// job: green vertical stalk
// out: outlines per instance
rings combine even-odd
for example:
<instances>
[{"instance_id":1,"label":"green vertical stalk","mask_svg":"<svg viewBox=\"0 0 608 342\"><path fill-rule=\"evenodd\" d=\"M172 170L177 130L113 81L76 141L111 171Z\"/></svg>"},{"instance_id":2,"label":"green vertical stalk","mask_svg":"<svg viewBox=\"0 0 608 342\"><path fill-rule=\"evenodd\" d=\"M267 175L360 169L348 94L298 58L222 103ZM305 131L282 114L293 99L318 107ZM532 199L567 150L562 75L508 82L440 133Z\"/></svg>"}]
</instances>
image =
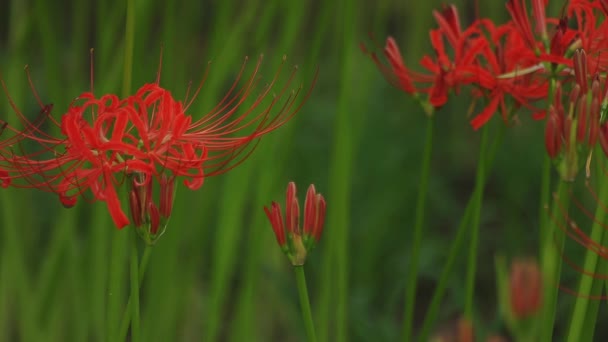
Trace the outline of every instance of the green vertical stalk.
<instances>
[{"instance_id":1,"label":"green vertical stalk","mask_svg":"<svg viewBox=\"0 0 608 342\"><path fill-rule=\"evenodd\" d=\"M591 340L594 331L597 313L597 307L599 303L595 300L590 304L590 296L592 296L595 288L601 295L601 287L597 285L604 283L605 279L596 279L589 275L581 273L580 278L581 276L575 304L570 323L570 327L567 341L575 342ZM608 183L604 179L601 163L603 163L602 158L596 158L598 166L597 169L600 176L596 177L599 184L598 200L590 235L591 240L599 243L606 240L603 223L606 217L606 213L604 209L604 203L608 203ZM585 256L583 269L589 272L595 272L600 267L599 256L595 250L587 249ZM598 150L598 155L601 155L602 151Z\"/></svg>"},{"instance_id":2,"label":"green vertical stalk","mask_svg":"<svg viewBox=\"0 0 608 342\"><path fill-rule=\"evenodd\" d=\"M125 265L126 253L129 247L125 238L128 238L125 232L116 230L112 232L112 240L111 244L112 248L109 264L110 268L108 280L109 281L108 290L108 302L106 322L107 323L106 336L108 342L113 342L118 330L119 318L122 311L123 302L125 298L123 285L124 283ZM96 214L100 215L104 214L98 211Z\"/></svg>"},{"instance_id":3,"label":"green vertical stalk","mask_svg":"<svg viewBox=\"0 0 608 342\"><path fill-rule=\"evenodd\" d=\"M484 126L482 134L480 146L480 157L476 173L473 208L471 220L471 230L466 280L464 314L466 318L472 321L473 317L473 309L475 282L478 250L479 232L481 211L483 198L483 194L485 186L486 169L483 160L486 153L486 147L488 140L488 128Z\"/></svg>"},{"instance_id":4,"label":"green vertical stalk","mask_svg":"<svg viewBox=\"0 0 608 342\"><path fill-rule=\"evenodd\" d=\"M297 285L299 296L302 314L302 319L303 319L307 336L309 342L316 342L316 337L313 319L310 304L306 282L304 270L304 266L294 266L294 273L295 271Z\"/></svg>"},{"instance_id":5,"label":"green vertical stalk","mask_svg":"<svg viewBox=\"0 0 608 342\"><path fill-rule=\"evenodd\" d=\"M565 182L560 179L557 186L554 203L551 216L553 218L547 226L546 233L544 237L544 244L542 248L541 263L541 270L543 270L543 324L541 328L540 341L552 341L556 311L558 290L558 285L560 278L562 264L560 257L560 252L563 248L564 242L564 233L559 229L557 229L557 220L562 216L560 205L557 201L561 201L561 206L566 212L569 207L569 196L568 198L569 183Z\"/></svg>"},{"instance_id":6,"label":"green vertical stalk","mask_svg":"<svg viewBox=\"0 0 608 342\"><path fill-rule=\"evenodd\" d=\"M414 233L412 240L412 246L410 268L406 280L405 312L403 324L403 341L410 341L412 336L412 327L418 276L418 266L420 255L420 249L424 224L426 202L428 190L428 184L430 173L432 151L434 124L434 117L427 117L426 139L424 147L423 160L421 166L420 182L419 184L415 218Z\"/></svg>"},{"instance_id":7,"label":"green vertical stalk","mask_svg":"<svg viewBox=\"0 0 608 342\"><path fill-rule=\"evenodd\" d=\"M553 167L553 163L548 154L545 154L541 178L540 200L539 211L539 225L540 223L539 231L540 235L539 240L540 245L539 246L540 250L542 250L546 241L548 241L547 237L547 233L550 221L548 211L547 213L546 207L551 200L551 175ZM551 79L549 82L549 91L548 102L549 104L554 101L555 91L557 84L555 79Z\"/></svg>"},{"instance_id":8,"label":"green vertical stalk","mask_svg":"<svg viewBox=\"0 0 608 342\"><path fill-rule=\"evenodd\" d=\"M92 334L97 337L96 341L106 341L109 332L107 328L107 307L108 293L109 269L114 267L107 264L113 257L108 256L110 249L110 235L119 234L121 232L115 232L108 224L107 213L103 213L101 208L95 211L100 214L93 216L93 219L89 221L91 229L89 241L91 245L89 249L90 257L89 269L86 270L88 274L88 281L87 288L90 295ZM110 316L112 320L116 316Z\"/></svg>"},{"instance_id":9,"label":"green vertical stalk","mask_svg":"<svg viewBox=\"0 0 608 342\"><path fill-rule=\"evenodd\" d=\"M135 233L134 237L133 250L131 256L131 271L130 275L131 289L131 293L126 307L123 314L120 327L117 337L114 339L117 341L124 341L127 335L130 323L132 318L136 314L135 310L137 310L137 315L141 316L139 312L139 297L134 296L135 291L139 294L143 281L151 252L153 248L149 245L146 245L142 256L139 261L139 265L133 265L133 258L137 258L137 241L139 237ZM134 281L134 267L138 268L136 271L137 276ZM138 284L138 289L136 291L133 287L133 283ZM141 320L141 317L137 318ZM139 322L136 324L140 325Z\"/></svg>"}]
</instances>

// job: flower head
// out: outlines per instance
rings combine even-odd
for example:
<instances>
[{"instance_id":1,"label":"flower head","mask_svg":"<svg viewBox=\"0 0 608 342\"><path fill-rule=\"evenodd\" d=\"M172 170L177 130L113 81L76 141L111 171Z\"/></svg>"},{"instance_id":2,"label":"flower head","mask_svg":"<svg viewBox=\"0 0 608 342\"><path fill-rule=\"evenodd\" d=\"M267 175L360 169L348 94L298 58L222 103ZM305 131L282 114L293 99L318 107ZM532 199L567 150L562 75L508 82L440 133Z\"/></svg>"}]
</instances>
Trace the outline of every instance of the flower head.
<instances>
[{"instance_id":1,"label":"flower head","mask_svg":"<svg viewBox=\"0 0 608 342\"><path fill-rule=\"evenodd\" d=\"M22 180L20 186L37 188L57 193L64 206L73 206L78 198L87 193L92 194L94 200L105 201L116 227L121 228L133 221L138 226L151 225L147 232L155 236L164 231L159 228L171 213L175 180L182 179L185 186L192 190L200 189L206 177L224 173L244 161L255 147L258 138L280 127L292 118L301 108L303 101L297 101L303 87L292 90L296 68L283 85L278 85L285 60L271 81L265 87L258 87L261 56L249 76L245 76L247 59L234 82L220 102L208 113L199 118L191 115L191 105L201 90L203 81L192 96L183 101L176 100L170 91L160 86L159 80L142 86L133 95L123 98L110 94L97 96L91 92L82 93L71 104L60 120L50 119L61 131L57 137L41 130L36 122L30 122L23 115L19 116L25 128L21 130L9 125L15 140L36 141L40 147L36 152L27 152L22 148L3 153L0 179ZM117 192L124 185L128 188L131 219L126 215ZM157 184L161 195L156 203L149 194Z\"/></svg>"},{"instance_id":2,"label":"flower head","mask_svg":"<svg viewBox=\"0 0 608 342\"><path fill-rule=\"evenodd\" d=\"M284 222L281 210L281 206L276 202L272 202L271 207L264 207L265 212L270 222L280 247L290 260L294 266L303 265L307 255L315 246L319 242L322 232L325 218L326 204L322 195L316 192L314 185L309 186L305 200L304 211L303 229L299 226L300 208L296 193L296 186L294 182L290 182L287 187L285 215Z\"/></svg>"}]
</instances>

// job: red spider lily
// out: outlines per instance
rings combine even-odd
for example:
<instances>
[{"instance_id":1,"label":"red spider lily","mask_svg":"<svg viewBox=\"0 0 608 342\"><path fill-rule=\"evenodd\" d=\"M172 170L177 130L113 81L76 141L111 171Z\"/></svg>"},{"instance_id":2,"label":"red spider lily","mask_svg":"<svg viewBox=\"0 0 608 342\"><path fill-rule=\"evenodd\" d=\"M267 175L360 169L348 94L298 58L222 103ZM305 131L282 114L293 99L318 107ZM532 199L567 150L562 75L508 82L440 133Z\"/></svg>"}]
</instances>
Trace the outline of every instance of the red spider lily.
<instances>
[{"instance_id":1,"label":"red spider lily","mask_svg":"<svg viewBox=\"0 0 608 342\"><path fill-rule=\"evenodd\" d=\"M368 52L365 46L361 46L364 52L368 53L386 77L389 82L410 94L424 93L428 94L430 106L437 108L442 106L448 101L448 92L452 89L457 90L460 85L468 83L473 75L473 71L469 69L476 57L479 49L474 46L467 46L469 36L462 32L456 7L448 6L440 13L434 10L433 14L440 28L430 32L431 43L436 54L435 58L424 56L420 63L431 74L424 74L413 71L406 67L395 39L389 36L383 51L389 65L384 64L375 52ZM454 59L450 58L444 43L445 38L454 53ZM426 113L430 114L430 108Z\"/></svg>"},{"instance_id":2,"label":"red spider lily","mask_svg":"<svg viewBox=\"0 0 608 342\"><path fill-rule=\"evenodd\" d=\"M224 98L208 113L197 119L188 114L190 106L202 88L205 79L190 98L183 102L176 100L169 91L161 87L158 81L143 86L133 95L123 99L110 93L97 98L91 91L81 94L70 106L59 122L51 119L62 130L59 138L29 127L38 127L19 115L27 128L23 131L9 126L19 139L36 140L42 147L39 152L27 153L21 149L4 155L4 171L14 179L25 180L20 186L37 188L57 193L65 206L73 206L77 198L89 190L95 199L106 203L116 226L120 229L130 222L121 205L117 191L128 177L132 178L130 205L132 217L136 224L151 223L154 236L159 232L158 221L170 215L174 179L183 176L185 186L194 191L203 185L204 178L226 172L244 161L255 147L257 138L278 128L291 119L300 109L304 101L297 103L302 87L293 90L289 89L295 78L295 68L283 85L277 86L284 62L269 84L260 89L258 75L262 57L249 76L245 77L245 63ZM152 186L150 182L159 182L161 194L159 206L154 205L142 195Z\"/></svg>"},{"instance_id":3,"label":"red spider lily","mask_svg":"<svg viewBox=\"0 0 608 342\"><path fill-rule=\"evenodd\" d=\"M270 208L264 206L264 210L270 222L280 247L290 260L294 266L303 265L307 255L315 246L319 241L322 233L325 217L326 207L326 203L322 195L316 192L314 185L309 186L305 200L304 211L303 229L299 226L300 208L296 193L296 186L294 182L289 182L287 189L286 200L285 221L283 218L280 205L276 202L272 202Z\"/></svg>"}]
</instances>

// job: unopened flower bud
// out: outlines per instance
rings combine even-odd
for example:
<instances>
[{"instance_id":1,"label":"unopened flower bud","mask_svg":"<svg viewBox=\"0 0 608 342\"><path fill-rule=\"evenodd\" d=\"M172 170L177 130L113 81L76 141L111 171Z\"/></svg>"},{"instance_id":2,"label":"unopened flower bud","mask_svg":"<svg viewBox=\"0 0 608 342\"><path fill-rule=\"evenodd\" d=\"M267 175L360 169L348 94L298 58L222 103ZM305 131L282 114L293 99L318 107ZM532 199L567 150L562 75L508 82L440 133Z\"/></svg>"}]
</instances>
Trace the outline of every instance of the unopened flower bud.
<instances>
[{"instance_id":1,"label":"unopened flower bud","mask_svg":"<svg viewBox=\"0 0 608 342\"><path fill-rule=\"evenodd\" d=\"M509 282L509 290L511 309L515 318L520 319L527 318L535 314L540 310L542 301L542 277L537 262L533 260L517 260L512 263Z\"/></svg>"},{"instance_id":2,"label":"unopened flower bud","mask_svg":"<svg viewBox=\"0 0 608 342\"><path fill-rule=\"evenodd\" d=\"M547 41L546 21L545 0L533 0L532 2L534 21L535 19L535 27L536 31L541 37L543 41Z\"/></svg>"},{"instance_id":3,"label":"unopened flower bud","mask_svg":"<svg viewBox=\"0 0 608 342\"><path fill-rule=\"evenodd\" d=\"M170 216L173 203L174 187L174 178L163 175L157 183L156 179L148 175L141 173L137 173L130 176L129 207L133 224L138 233L147 244L154 244L164 233L166 229L168 220ZM159 196L159 205L155 204L153 188L155 184L157 184L160 188L158 192Z\"/></svg>"},{"instance_id":4,"label":"unopened flower bud","mask_svg":"<svg viewBox=\"0 0 608 342\"><path fill-rule=\"evenodd\" d=\"M325 201L322 195L316 193L314 185L310 186L307 193L304 209L304 218L303 229L300 228L299 223L300 209L298 200L296 196L296 183L290 182L287 187L286 202L285 221L282 220L281 209L279 203L273 202L270 208L264 206L264 210L270 222L276 237L278 243L283 251L288 257L294 266L303 265L309 252L314 248L315 244L319 241L323 227L326 207Z\"/></svg>"},{"instance_id":5,"label":"unopened flower bud","mask_svg":"<svg viewBox=\"0 0 608 342\"><path fill-rule=\"evenodd\" d=\"M559 153L561 149L562 140L562 136L561 121L552 105L549 109L547 121L545 129L545 144L547 152L551 158L555 158Z\"/></svg>"},{"instance_id":6,"label":"unopened flower bud","mask_svg":"<svg viewBox=\"0 0 608 342\"><path fill-rule=\"evenodd\" d=\"M580 143L584 142L586 137L588 125L587 124L587 107L588 109L587 103L583 98L578 102L577 109L577 141Z\"/></svg>"},{"instance_id":7,"label":"unopened flower bud","mask_svg":"<svg viewBox=\"0 0 608 342\"><path fill-rule=\"evenodd\" d=\"M587 67L587 63L586 54L584 49L577 49L574 54L573 61L574 70L576 82L581 88L581 93L586 94L588 88L587 79L588 72Z\"/></svg>"},{"instance_id":8,"label":"unopened flower bud","mask_svg":"<svg viewBox=\"0 0 608 342\"><path fill-rule=\"evenodd\" d=\"M168 219L171 216L174 199L175 191L175 185L174 177L169 177L163 174L160 180L160 191L159 208L161 217Z\"/></svg>"},{"instance_id":9,"label":"unopened flower bud","mask_svg":"<svg viewBox=\"0 0 608 342\"><path fill-rule=\"evenodd\" d=\"M321 194L317 194L314 185L311 184L308 189L305 201L304 231L305 243L308 249L313 248L315 243L319 241L321 236L325 217L326 202Z\"/></svg>"}]
</instances>

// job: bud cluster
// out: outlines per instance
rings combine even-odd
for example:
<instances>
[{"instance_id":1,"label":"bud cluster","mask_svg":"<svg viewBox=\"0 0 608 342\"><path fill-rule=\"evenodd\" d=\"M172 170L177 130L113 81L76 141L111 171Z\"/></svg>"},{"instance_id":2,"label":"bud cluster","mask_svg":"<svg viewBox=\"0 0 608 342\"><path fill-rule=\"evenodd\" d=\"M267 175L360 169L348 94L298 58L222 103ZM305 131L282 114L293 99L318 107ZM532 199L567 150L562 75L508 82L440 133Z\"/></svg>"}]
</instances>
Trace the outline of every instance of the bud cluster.
<instances>
[{"instance_id":1,"label":"bud cluster","mask_svg":"<svg viewBox=\"0 0 608 342\"><path fill-rule=\"evenodd\" d=\"M304 212L303 229L299 226L300 208L298 200L296 196L296 186L294 182L290 182L287 187L285 217L284 222L280 205L276 202L272 202L270 208L264 207L265 212L271 224L278 242L282 250L288 257L294 266L299 266L304 264L308 253L312 250L319 241L322 233L325 218L326 204L325 200L322 195L317 193L315 187L311 184L308 189L305 201Z\"/></svg>"},{"instance_id":2,"label":"bud cluster","mask_svg":"<svg viewBox=\"0 0 608 342\"><path fill-rule=\"evenodd\" d=\"M583 49L577 49L572 59L573 65L574 82L571 86L568 95L564 96L564 88L571 83L567 80L557 82L553 102L549 105L547 123L545 129L545 146L550 157L557 161L559 171L562 179L569 181L574 180L582 164L598 141L604 152L608 154L608 128L603 114L608 101L608 90L605 79L596 71L590 76L587 55Z\"/></svg>"},{"instance_id":3,"label":"bud cluster","mask_svg":"<svg viewBox=\"0 0 608 342\"><path fill-rule=\"evenodd\" d=\"M166 229L168 221L171 215L175 191L174 182L174 178L163 174L158 181L143 173L136 173L129 176L130 185L129 194L129 206L132 222L138 233L147 244L151 245L155 243L159 237L163 235ZM158 183L158 188L157 205L155 201L154 186Z\"/></svg>"}]
</instances>

